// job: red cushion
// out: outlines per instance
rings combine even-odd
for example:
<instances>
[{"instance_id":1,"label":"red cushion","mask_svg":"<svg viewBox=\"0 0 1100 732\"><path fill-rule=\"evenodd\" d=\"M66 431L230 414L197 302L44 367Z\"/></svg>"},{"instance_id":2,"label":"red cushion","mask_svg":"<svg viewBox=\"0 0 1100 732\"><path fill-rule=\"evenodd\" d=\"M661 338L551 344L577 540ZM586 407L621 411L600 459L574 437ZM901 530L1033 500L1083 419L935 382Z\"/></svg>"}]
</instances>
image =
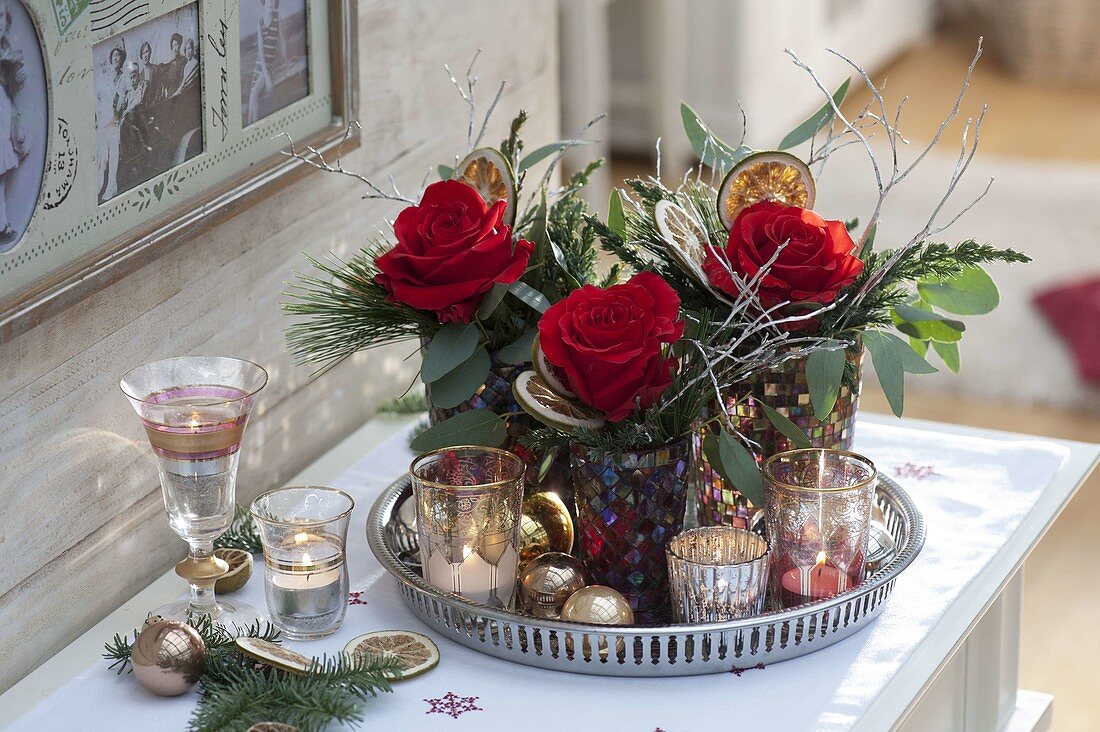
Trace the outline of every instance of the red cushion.
<instances>
[{"instance_id":1,"label":"red cushion","mask_svg":"<svg viewBox=\"0 0 1100 732\"><path fill-rule=\"evenodd\" d=\"M1100 383L1100 278L1080 283L1054 288L1038 294L1034 300L1036 306L1068 344L1074 356L1080 376L1086 380Z\"/></svg>"}]
</instances>

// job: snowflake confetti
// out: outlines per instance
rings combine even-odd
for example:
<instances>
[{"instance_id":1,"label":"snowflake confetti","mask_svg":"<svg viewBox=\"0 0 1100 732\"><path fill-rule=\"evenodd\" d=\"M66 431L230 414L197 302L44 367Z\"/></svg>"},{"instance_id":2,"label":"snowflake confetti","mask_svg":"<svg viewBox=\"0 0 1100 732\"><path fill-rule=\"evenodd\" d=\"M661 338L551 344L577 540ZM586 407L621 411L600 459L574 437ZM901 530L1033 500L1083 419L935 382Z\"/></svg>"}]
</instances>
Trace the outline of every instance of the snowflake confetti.
<instances>
[{"instance_id":1,"label":"snowflake confetti","mask_svg":"<svg viewBox=\"0 0 1100 732\"><path fill-rule=\"evenodd\" d=\"M363 592L359 591L355 591L353 592L349 592L348 603L349 606L356 605L367 605L367 601L361 598Z\"/></svg>"},{"instance_id":2,"label":"snowflake confetti","mask_svg":"<svg viewBox=\"0 0 1100 732\"><path fill-rule=\"evenodd\" d=\"M905 464L894 467L895 476L905 478L911 478L915 480L924 480L931 477L939 476L935 469L935 465L920 465L910 462L906 462Z\"/></svg>"},{"instance_id":3,"label":"snowflake confetti","mask_svg":"<svg viewBox=\"0 0 1100 732\"><path fill-rule=\"evenodd\" d=\"M425 714L444 714L456 719L466 712L484 710L475 704L480 697L461 697L449 691L444 697L437 699L423 699L432 707Z\"/></svg>"}]
</instances>

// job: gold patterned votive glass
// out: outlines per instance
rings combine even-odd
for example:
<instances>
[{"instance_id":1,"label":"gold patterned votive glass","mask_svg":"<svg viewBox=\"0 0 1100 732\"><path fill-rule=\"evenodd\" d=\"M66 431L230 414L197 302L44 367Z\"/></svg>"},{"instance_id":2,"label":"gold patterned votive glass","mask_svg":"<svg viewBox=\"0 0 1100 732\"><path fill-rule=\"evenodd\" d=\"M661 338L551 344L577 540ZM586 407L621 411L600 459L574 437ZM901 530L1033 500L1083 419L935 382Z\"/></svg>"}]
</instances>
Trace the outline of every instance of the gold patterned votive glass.
<instances>
[{"instance_id":1,"label":"gold patterned votive glass","mask_svg":"<svg viewBox=\"0 0 1100 732\"><path fill-rule=\"evenodd\" d=\"M251 506L251 513L258 527L263 547L265 570L265 595L272 621L287 638L303 640L326 637L339 629L346 614L349 585L346 552L347 529L355 502L347 493L333 488L317 486L292 486L268 491L255 498Z\"/></svg>"},{"instance_id":2,"label":"gold patterned votive glass","mask_svg":"<svg viewBox=\"0 0 1100 732\"><path fill-rule=\"evenodd\" d=\"M877 472L873 463L865 457L848 451L821 449L804 449L779 453L765 460L762 466L765 494L765 511L772 554L770 573L770 593L780 606L788 608L832 597L858 585L863 580Z\"/></svg>"},{"instance_id":3,"label":"gold patterned votive glass","mask_svg":"<svg viewBox=\"0 0 1100 732\"><path fill-rule=\"evenodd\" d=\"M666 548L674 620L683 623L709 623L753 616L762 612L767 588L768 544L762 537L748 530L725 526L692 529L679 534L671 540Z\"/></svg>"},{"instance_id":4,"label":"gold patterned votive glass","mask_svg":"<svg viewBox=\"0 0 1100 732\"><path fill-rule=\"evenodd\" d=\"M525 464L516 454L500 449L470 446L443 448L426 453L414 460L410 468L414 494L422 571L426 581L436 588L492 607L512 609L518 571Z\"/></svg>"}]
</instances>

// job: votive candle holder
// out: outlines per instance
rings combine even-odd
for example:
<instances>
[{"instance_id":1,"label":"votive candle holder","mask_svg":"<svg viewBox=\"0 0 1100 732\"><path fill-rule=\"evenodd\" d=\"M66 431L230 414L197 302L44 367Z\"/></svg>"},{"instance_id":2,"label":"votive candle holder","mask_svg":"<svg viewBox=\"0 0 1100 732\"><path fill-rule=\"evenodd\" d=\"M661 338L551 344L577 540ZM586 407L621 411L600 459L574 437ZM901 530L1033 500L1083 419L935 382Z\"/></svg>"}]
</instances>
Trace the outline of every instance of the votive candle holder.
<instances>
[{"instance_id":1,"label":"votive candle holder","mask_svg":"<svg viewBox=\"0 0 1100 732\"><path fill-rule=\"evenodd\" d=\"M492 607L512 609L517 580L525 464L516 454L500 449L470 446L459 446L428 452L415 459L410 467L414 494L422 571L426 581L434 587Z\"/></svg>"},{"instance_id":2,"label":"votive candle holder","mask_svg":"<svg viewBox=\"0 0 1100 732\"><path fill-rule=\"evenodd\" d=\"M789 608L835 596L858 585L863 580L877 470L869 459L853 452L824 449L804 449L779 453L768 458L762 463L766 520L771 547L770 590L778 605Z\"/></svg>"},{"instance_id":3,"label":"votive candle holder","mask_svg":"<svg viewBox=\"0 0 1100 732\"><path fill-rule=\"evenodd\" d=\"M258 526L263 546L265 570L265 595L272 622L287 638L303 640L327 637L338 630L346 614L349 583L345 552L348 525L354 502L349 495L337 489L315 486L294 486L269 491L256 498L251 507L251 513Z\"/></svg>"},{"instance_id":4,"label":"votive candle holder","mask_svg":"<svg viewBox=\"0 0 1100 732\"><path fill-rule=\"evenodd\" d=\"M696 528L680 533L670 541L666 549L674 619L678 622L695 624L717 622L759 615L763 608L767 589L768 545L764 538L746 529L724 526Z\"/></svg>"}]
</instances>

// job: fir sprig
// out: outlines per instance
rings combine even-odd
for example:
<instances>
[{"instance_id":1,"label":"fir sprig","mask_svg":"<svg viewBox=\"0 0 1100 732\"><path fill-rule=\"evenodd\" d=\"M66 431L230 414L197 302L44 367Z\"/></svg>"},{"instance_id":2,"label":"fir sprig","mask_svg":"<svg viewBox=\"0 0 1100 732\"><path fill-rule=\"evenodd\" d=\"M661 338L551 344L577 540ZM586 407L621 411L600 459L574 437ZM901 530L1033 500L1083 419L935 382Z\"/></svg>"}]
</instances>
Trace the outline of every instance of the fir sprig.
<instances>
[{"instance_id":1,"label":"fir sprig","mask_svg":"<svg viewBox=\"0 0 1100 732\"><path fill-rule=\"evenodd\" d=\"M237 503L234 519L228 530L214 541L215 548L228 548L241 549L253 554L257 554L263 552L262 541L248 508Z\"/></svg>"},{"instance_id":2,"label":"fir sprig","mask_svg":"<svg viewBox=\"0 0 1100 732\"><path fill-rule=\"evenodd\" d=\"M370 656L316 658L314 664L305 675L268 668L258 671L240 665L224 664L217 675L203 675L203 693L189 727L192 732L245 732L250 726L262 722L276 721L296 727L304 732L316 732L327 728L331 723L356 724L364 720L362 702L382 692L392 692L387 676L399 672L401 665L398 659Z\"/></svg>"}]
</instances>

